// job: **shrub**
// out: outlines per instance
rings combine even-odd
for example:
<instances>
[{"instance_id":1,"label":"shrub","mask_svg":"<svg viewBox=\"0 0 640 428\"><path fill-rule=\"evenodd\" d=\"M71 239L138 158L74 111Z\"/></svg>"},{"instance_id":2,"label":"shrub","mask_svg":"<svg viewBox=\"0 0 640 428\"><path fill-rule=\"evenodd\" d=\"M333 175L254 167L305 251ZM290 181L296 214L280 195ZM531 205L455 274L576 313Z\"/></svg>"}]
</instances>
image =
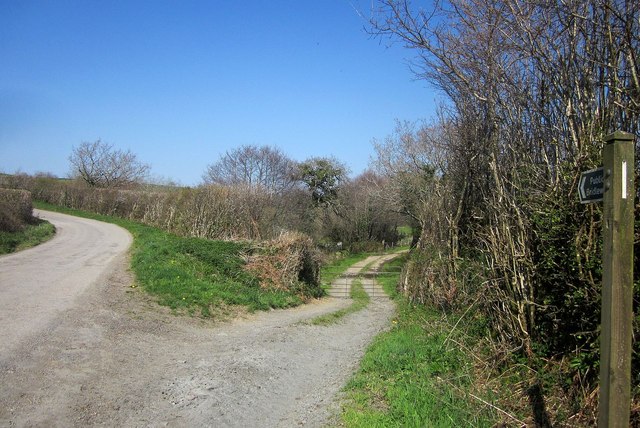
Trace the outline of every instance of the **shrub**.
<instances>
[{"instance_id":1,"label":"shrub","mask_svg":"<svg viewBox=\"0 0 640 428\"><path fill-rule=\"evenodd\" d=\"M259 278L261 287L285 290L294 292L303 298L322 296L322 290L319 284L319 278L320 256L309 237L300 233L284 233L279 237L265 243L252 255L248 257L246 269Z\"/></svg>"},{"instance_id":2,"label":"shrub","mask_svg":"<svg viewBox=\"0 0 640 428\"><path fill-rule=\"evenodd\" d=\"M68 208L88 211L104 215L113 215L163 229L181 236L228 240L255 240L266 239L277 235L289 226L282 201L268 194L258 192L245 186L202 186L195 188L163 188L158 186L140 187L133 189L105 189L93 188L80 181L56 179L45 177L13 176L0 176L0 186L30 190L34 199Z\"/></svg>"},{"instance_id":3,"label":"shrub","mask_svg":"<svg viewBox=\"0 0 640 428\"><path fill-rule=\"evenodd\" d=\"M33 210L31 196L30 192L24 190L0 189L0 231L11 232L16 232L22 230L25 225L33 222Z\"/></svg>"}]
</instances>

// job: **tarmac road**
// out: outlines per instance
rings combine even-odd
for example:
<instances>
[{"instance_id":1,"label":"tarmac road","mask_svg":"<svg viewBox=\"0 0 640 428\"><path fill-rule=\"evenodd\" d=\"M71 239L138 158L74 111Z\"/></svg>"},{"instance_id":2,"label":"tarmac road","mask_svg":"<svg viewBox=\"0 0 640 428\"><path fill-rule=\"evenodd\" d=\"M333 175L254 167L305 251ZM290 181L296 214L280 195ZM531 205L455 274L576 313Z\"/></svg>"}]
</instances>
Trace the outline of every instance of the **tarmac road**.
<instances>
[{"instance_id":1,"label":"tarmac road","mask_svg":"<svg viewBox=\"0 0 640 428\"><path fill-rule=\"evenodd\" d=\"M0 330L0 362L12 352L16 346L31 336L39 333L46 329L59 313L73 306L75 299L103 277L112 268L111 264L120 255L124 254L133 240L126 230L114 225L52 212L34 210L35 215L54 224L56 228L56 235L52 240L31 249L0 257Z\"/></svg>"}]
</instances>

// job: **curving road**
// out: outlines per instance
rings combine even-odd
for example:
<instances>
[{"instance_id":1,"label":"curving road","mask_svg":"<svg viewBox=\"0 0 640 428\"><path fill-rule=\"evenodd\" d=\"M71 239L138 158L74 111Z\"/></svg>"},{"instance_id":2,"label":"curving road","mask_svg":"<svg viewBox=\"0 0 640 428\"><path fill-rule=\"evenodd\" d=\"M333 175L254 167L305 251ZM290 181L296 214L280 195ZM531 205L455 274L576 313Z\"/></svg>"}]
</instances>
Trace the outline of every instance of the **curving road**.
<instances>
[{"instance_id":1,"label":"curving road","mask_svg":"<svg viewBox=\"0 0 640 428\"><path fill-rule=\"evenodd\" d=\"M326 299L288 310L278 310L242 315L231 321L222 322L177 316L156 303L148 294L130 286L133 280L128 268L126 250L131 239L126 232L114 226L41 211L41 216L55 223L60 233L50 242L19 254L0 257L0 426L56 426L73 427L104 426L146 427L150 426L281 427L322 427L332 423L334 415L339 412L340 390L355 370L366 347L375 335L391 325L394 304L388 299L376 298L366 308L330 326L317 326L306 323L310 319L349 306L349 299ZM383 262L381 256L366 263Z\"/></svg>"},{"instance_id":2,"label":"curving road","mask_svg":"<svg viewBox=\"0 0 640 428\"><path fill-rule=\"evenodd\" d=\"M102 278L109 272L114 259L127 251L132 239L127 231L114 225L52 212L34 210L35 215L54 224L56 228L56 235L52 240L28 250L0 257L0 326L5 327L0 329L0 361L4 360L17 346L34 335L43 332L59 313L73 306L77 297Z\"/></svg>"}]
</instances>

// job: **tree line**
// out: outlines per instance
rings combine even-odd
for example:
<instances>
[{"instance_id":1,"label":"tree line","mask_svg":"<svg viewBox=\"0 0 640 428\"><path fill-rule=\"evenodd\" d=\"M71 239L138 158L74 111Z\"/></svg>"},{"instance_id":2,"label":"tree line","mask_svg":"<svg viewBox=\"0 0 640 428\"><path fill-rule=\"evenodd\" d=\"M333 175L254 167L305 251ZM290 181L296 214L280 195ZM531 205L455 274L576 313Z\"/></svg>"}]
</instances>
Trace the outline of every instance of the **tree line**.
<instances>
[{"instance_id":1,"label":"tree line","mask_svg":"<svg viewBox=\"0 0 640 428\"><path fill-rule=\"evenodd\" d=\"M0 178L0 186L31 190L34 198L69 207L141 221L181 235L218 239L270 240L290 231L305 233L326 249L333 250L340 248L357 250L378 248L396 243L399 239L398 228L404 222L398 214L379 209L378 190L379 179L371 171L350 179L348 168L337 159L313 157L297 163L276 147L247 145L229 150L207 167L198 186L190 187L150 184L148 177L150 167L129 150L115 149L111 144L98 140L94 142L84 142L73 148L69 158L71 180L57 180L50 174L6 176Z\"/></svg>"}]
</instances>

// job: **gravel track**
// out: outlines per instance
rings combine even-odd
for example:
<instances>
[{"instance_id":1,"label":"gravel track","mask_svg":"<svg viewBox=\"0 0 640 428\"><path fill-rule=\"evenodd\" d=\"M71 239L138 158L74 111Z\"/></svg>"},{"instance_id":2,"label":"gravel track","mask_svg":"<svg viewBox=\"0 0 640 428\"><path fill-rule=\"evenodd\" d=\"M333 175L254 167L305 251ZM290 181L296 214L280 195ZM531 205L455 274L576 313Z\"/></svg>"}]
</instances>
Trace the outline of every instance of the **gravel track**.
<instances>
[{"instance_id":1,"label":"gravel track","mask_svg":"<svg viewBox=\"0 0 640 428\"><path fill-rule=\"evenodd\" d=\"M100 273L88 282L74 280L76 272L68 268L69 277L56 280L53 290L42 291L54 281L43 266L33 281L11 285L4 279L20 270L31 272L41 266L43 257L57 259L54 265L66 266L89 250L66 248L64 242L77 222L100 228L102 223L42 212L41 216L55 224L61 232L54 240L21 254L30 253L35 261L29 262L11 257L0 257L0 315L2 322L0 361L0 426L104 426L153 427L174 426L257 427L326 426L339 410L340 390L356 369L366 347L377 333L388 327L395 306L387 299L374 298L367 308L332 326L313 326L303 321L346 307L351 300L330 298L292 309L255 313L230 321L217 322L173 315L138 289L133 289L126 248L131 239L125 231L125 250L116 244L104 246L104 240L123 231L87 232L88 247L98 246L111 255L93 255L79 265L101 265ZM54 252L42 255L47 246ZM66 284L81 284L66 290ZM371 259L362 265L382 260Z\"/></svg>"}]
</instances>

